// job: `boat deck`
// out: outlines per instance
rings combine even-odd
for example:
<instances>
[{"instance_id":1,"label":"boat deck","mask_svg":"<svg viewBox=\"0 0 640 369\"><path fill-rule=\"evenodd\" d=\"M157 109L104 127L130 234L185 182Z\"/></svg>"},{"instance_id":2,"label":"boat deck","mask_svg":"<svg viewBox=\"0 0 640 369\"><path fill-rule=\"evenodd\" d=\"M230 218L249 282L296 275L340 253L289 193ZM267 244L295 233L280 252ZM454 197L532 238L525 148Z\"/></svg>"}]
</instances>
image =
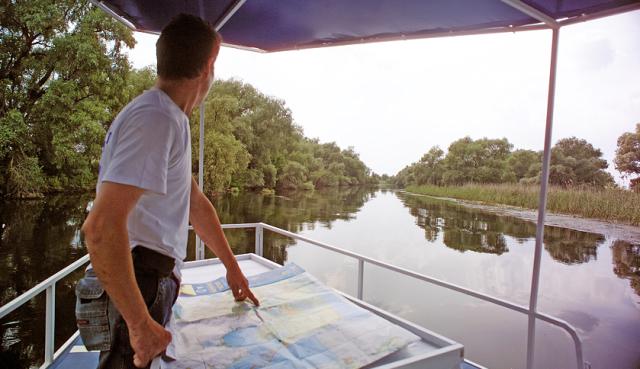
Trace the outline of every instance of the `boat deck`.
<instances>
[{"instance_id":1,"label":"boat deck","mask_svg":"<svg viewBox=\"0 0 640 369\"><path fill-rule=\"evenodd\" d=\"M482 367L462 359L462 345L378 309L361 301L345 295L349 299L354 303L390 321L407 329L420 336L422 340L414 343L405 348L374 363L365 368L436 368L449 369L453 368L468 369L481 369ZM57 369L94 368L98 362L98 351L87 351L77 332L65 345L50 368ZM200 283L209 281L225 275L225 268L216 258L186 263L182 270L184 283ZM245 275L250 276L271 270L279 265L254 254L247 254L237 256L239 264Z\"/></svg>"}]
</instances>

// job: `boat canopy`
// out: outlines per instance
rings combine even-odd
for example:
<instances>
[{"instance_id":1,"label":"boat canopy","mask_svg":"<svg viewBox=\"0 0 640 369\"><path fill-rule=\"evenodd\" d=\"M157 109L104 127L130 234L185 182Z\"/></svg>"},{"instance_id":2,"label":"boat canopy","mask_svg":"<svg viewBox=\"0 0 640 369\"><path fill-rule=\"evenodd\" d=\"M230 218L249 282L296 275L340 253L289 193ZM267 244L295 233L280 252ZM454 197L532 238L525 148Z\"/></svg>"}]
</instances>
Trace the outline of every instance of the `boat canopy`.
<instances>
[{"instance_id":1,"label":"boat canopy","mask_svg":"<svg viewBox=\"0 0 640 369\"><path fill-rule=\"evenodd\" d=\"M640 8L640 1L635 0L389 0L159 0L105 0L93 2L137 32L158 33L176 13L187 13L197 15L213 24L222 35L226 46L269 52L392 40L449 36L459 34L494 33L550 28Z\"/></svg>"}]
</instances>

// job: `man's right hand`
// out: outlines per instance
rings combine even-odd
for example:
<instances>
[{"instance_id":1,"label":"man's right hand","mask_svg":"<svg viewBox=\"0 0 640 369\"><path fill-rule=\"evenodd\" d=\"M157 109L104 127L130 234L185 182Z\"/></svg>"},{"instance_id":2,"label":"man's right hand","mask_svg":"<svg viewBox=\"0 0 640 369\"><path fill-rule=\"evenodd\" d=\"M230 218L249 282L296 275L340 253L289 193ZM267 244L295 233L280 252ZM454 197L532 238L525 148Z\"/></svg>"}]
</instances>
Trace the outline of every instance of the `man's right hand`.
<instances>
[{"instance_id":1,"label":"man's right hand","mask_svg":"<svg viewBox=\"0 0 640 369\"><path fill-rule=\"evenodd\" d=\"M134 351L134 365L139 368L143 368L147 366L151 360L162 353L170 343L172 338L170 333L162 326L156 322L149 316L145 321L133 326L129 325L130 344Z\"/></svg>"}]
</instances>

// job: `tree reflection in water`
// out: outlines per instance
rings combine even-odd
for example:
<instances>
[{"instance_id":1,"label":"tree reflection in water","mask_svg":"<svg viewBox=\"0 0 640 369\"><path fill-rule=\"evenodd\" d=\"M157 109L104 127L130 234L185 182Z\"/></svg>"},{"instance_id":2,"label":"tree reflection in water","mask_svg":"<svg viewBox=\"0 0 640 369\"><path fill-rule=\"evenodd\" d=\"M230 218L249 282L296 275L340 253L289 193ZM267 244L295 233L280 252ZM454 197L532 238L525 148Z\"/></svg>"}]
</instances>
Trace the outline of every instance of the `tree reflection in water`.
<instances>
[{"instance_id":1,"label":"tree reflection in water","mask_svg":"<svg viewBox=\"0 0 640 369\"><path fill-rule=\"evenodd\" d=\"M85 254L86 250L80 236L79 228L84 220L87 204L92 196L55 196L40 200L18 201L5 201L0 204L0 305L3 305ZM43 293L0 321L0 367L28 367L43 359L43 350L45 298ZM57 283L56 296L56 346L60 344L76 330L73 318L75 282L82 270Z\"/></svg>"},{"instance_id":2,"label":"tree reflection in water","mask_svg":"<svg viewBox=\"0 0 640 369\"><path fill-rule=\"evenodd\" d=\"M613 260L613 270L616 275L621 278L625 278L630 280L630 284L637 294L640 295L640 244L632 244L621 240L617 240L611 245Z\"/></svg>"},{"instance_id":3,"label":"tree reflection in water","mask_svg":"<svg viewBox=\"0 0 640 369\"><path fill-rule=\"evenodd\" d=\"M66 195L31 201L0 202L0 305L7 302L86 253L78 230L86 215L86 204L93 196L70 196ZM213 199L222 223L264 222L294 232L321 227L332 228L336 220L351 220L367 201L375 197L375 190L356 188L343 188L321 191L292 193L282 196L266 196L248 193L236 195L226 194ZM471 251L496 255L504 254L516 243L530 243L535 236L535 224L517 218L499 216L437 199L395 193L415 219L418 226L424 229L424 236L430 243L442 239L446 247L462 252ZM0 367L22 367L37 366L43 357L44 318L44 294L0 321ZM565 264L578 264L597 260L597 247L604 242L603 236L553 227L545 227L545 248L553 259ZM58 283L56 302L56 345L60 344L75 331L74 316L74 285L80 272ZM613 258L613 271L618 277L629 279L632 287L640 295L640 246L618 241L611 246ZM279 264L287 260L287 248L294 241L265 231L265 256ZM254 230L230 230L226 232L235 253L254 252ZM193 234L191 234L188 257L192 259L194 254Z\"/></svg>"},{"instance_id":4,"label":"tree reflection in water","mask_svg":"<svg viewBox=\"0 0 640 369\"><path fill-rule=\"evenodd\" d=\"M473 209L454 203L425 196L419 196L397 193L398 197L416 218L417 225L424 229L427 241L434 242L440 233L443 233L443 243L448 247L462 252L471 251L484 253L501 254L509 251L505 236L514 237L519 243L535 238L536 225L534 223L513 217L496 215L477 209ZM572 230L558 227L546 226L544 236L544 246L554 260L567 264L578 264L597 259L597 247L604 243L605 239L602 235Z\"/></svg>"},{"instance_id":5,"label":"tree reflection in water","mask_svg":"<svg viewBox=\"0 0 640 369\"><path fill-rule=\"evenodd\" d=\"M300 232L303 228L312 229L318 224L331 230L333 221L340 220L351 220L364 204L375 196L376 189L357 187L350 188L332 188L307 192L291 192L276 196L266 196L245 193L237 195L228 195L212 198L222 223L232 223L263 222L295 233ZM264 255L269 259L281 264L287 260L286 248L296 242L294 240L269 232L264 232ZM254 251L254 231L244 231L226 232L227 236L236 254Z\"/></svg>"},{"instance_id":6,"label":"tree reflection in water","mask_svg":"<svg viewBox=\"0 0 640 369\"><path fill-rule=\"evenodd\" d=\"M80 228L86 215L86 207L93 194L73 196L55 196L33 201L6 201L0 203L0 305L4 304L84 255L87 252L80 236ZM213 199L222 223L263 222L298 233L303 227L311 228L316 224L331 228L334 221L340 219L347 220L352 219L363 204L374 196L375 190L359 188L343 188L320 191L287 194L283 196L266 196L250 193L243 193L236 195L226 194ZM45 299L43 294L0 321L0 368L17 368L37 366L42 362L44 350L43 344ZM56 346L60 345L75 332L74 306L75 302L74 292L75 282L82 274L81 269L57 284L56 297ZM287 258L286 248L293 241L265 231L265 257L282 264ZM235 253L254 252L254 230L230 230L226 232ZM194 237L191 233L188 251L188 259L194 259Z\"/></svg>"},{"instance_id":7,"label":"tree reflection in water","mask_svg":"<svg viewBox=\"0 0 640 369\"><path fill-rule=\"evenodd\" d=\"M544 234L544 246L554 260L566 264L577 264L584 263L597 259L597 248L604 243L605 239L603 235L572 230L564 228L546 226Z\"/></svg>"},{"instance_id":8,"label":"tree reflection in water","mask_svg":"<svg viewBox=\"0 0 640 369\"><path fill-rule=\"evenodd\" d=\"M509 235L521 241L530 238L535 232L535 225L515 218L506 219L496 215L465 207L454 203L433 198L397 193L398 197L416 218L417 225L425 229L425 238L431 242L435 241L442 232L443 243L448 247L462 252L471 251L495 254L499 255L509 251L504 235Z\"/></svg>"}]
</instances>

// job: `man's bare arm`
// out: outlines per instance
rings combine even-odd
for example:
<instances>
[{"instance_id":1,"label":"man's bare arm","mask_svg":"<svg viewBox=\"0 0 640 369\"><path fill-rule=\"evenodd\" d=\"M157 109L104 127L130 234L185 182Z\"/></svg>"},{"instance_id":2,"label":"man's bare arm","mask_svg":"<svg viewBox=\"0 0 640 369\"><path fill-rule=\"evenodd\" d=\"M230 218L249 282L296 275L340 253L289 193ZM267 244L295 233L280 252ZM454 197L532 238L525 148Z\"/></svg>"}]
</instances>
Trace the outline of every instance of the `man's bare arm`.
<instances>
[{"instance_id":1,"label":"man's bare arm","mask_svg":"<svg viewBox=\"0 0 640 369\"><path fill-rule=\"evenodd\" d=\"M211 251L222 261L227 270L227 279L234 297L238 300L243 300L248 297L256 306L260 303L248 287L248 283L241 271L225 236L220 223L216 210L207 197L200 190L195 180L192 177L192 182L190 200L190 221L193 226L194 230Z\"/></svg>"},{"instance_id":2,"label":"man's bare arm","mask_svg":"<svg viewBox=\"0 0 640 369\"><path fill-rule=\"evenodd\" d=\"M137 284L134 272L127 231L127 217L144 191L138 187L108 182L103 182L100 186L99 191L92 208L82 228L93 268L100 281L125 321L129 330L131 345L135 352L134 359L134 364L139 367L143 367L152 359L165 349L171 340L171 334L151 318Z\"/></svg>"}]
</instances>

